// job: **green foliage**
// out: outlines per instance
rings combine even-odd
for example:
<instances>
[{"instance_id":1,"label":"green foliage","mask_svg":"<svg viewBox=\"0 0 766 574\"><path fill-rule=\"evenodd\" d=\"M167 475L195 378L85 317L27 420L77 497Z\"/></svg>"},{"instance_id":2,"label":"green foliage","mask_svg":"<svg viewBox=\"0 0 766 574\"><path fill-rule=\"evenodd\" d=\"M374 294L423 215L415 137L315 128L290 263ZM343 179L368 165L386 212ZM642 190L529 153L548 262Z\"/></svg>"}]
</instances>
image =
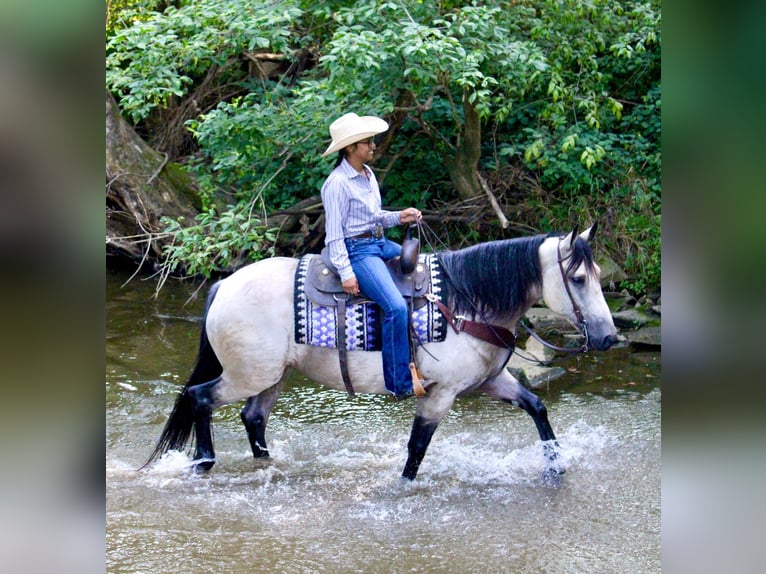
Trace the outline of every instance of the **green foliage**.
<instances>
[{"instance_id":1,"label":"green foliage","mask_svg":"<svg viewBox=\"0 0 766 574\"><path fill-rule=\"evenodd\" d=\"M227 271L237 264L247 263L274 255L274 243L276 239L276 230L262 225L260 219L253 217L244 204L240 204L219 214L212 208L201 213L196 218L197 224L185 228L179 221L163 218L166 234L170 234L173 238L172 242L165 248L164 275L181 271L190 276L200 275L208 279L215 274Z\"/></svg>"},{"instance_id":2,"label":"green foliage","mask_svg":"<svg viewBox=\"0 0 766 574\"><path fill-rule=\"evenodd\" d=\"M314 106L296 101L286 104L285 99L291 97L288 91L276 89L265 91L258 89L245 97L222 103L213 111L188 124L202 147L207 160L204 167L213 174L218 184L229 189L237 200L247 200L255 194L262 194L267 204L273 209L285 207L317 193L327 173L327 166L317 162L317 126L325 124L327 115Z\"/></svg>"},{"instance_id":3,"label":"green foliage","mask_svg":"<svg viewBox=\"0 0 766 574\"><path fill-rule=\"evenodd\" d=\"M163 0L106 0L106 26L107 38L118 30L130 27L134 22L142 18L142 14L160 9L165 3Z\"/></svg>"},{"instance_id":4,"label":"green foliage","mask_svg":"<svg viewBox=\"0 0 766 574\"><path fill-rule=\"evenodd\" d=\"M412 111L435 144L448 150L456 145L455 139L463 128L462 107L463 97L478 110L481 117L502 119L508 114L514 100L521 97L547 67L542 53L530 40L514 35L515 20L523 14L523 8L515 6L469 4L443 13L436 4L416 2L385 2L367 1L339 11L336 17L338 26L321 61L328 74L330 87L339 100L351 102L360 98L385 111L399 100L417 107ZM443 104L449 114L443 117L437 103Z\"/></svg>"},{"instance_id":5,"label":"green foliage","mask_svg":"<svg viewBox=\"0 0 766 574\"><path fill-rule=\"evenodd\" d=\"M190 86L214 66L224 66L230 58L238 58L243 52L266 48L279 52L290 52L288 25L302 14L297 2L281 1L279 11L270 3L255 3L248 0L202 0L183 4L178 7L170 5L162 12L125 10L121 16L131 22L130 26L111 30L107 38L106 53L106 85L119 98L121 109L134 121L144 119L154 107L166 105L172 96L180 97L185 95Z\"/></svg>"},{"instance_id":6,"label":"green foliage","mask_svg":"<svg viewBox=\"0 0 766 574\"><path fill-rule=\"evenodd\" d=\"M243 96L223 98L216 107L186 123L201 150L188 165L210 190L204 220L188 230L169 226L178 239L166 264L201 274L221 269L246 251L244 240L225 231L236 229L257 199L272 211L317 194L333 159L320 159L331 120L348 111L385 116L392 121L386 153L375 166L384 181L383 198L385 206L421 205L458 198L447 168L470 136L481 136L480 166L485 173L511 166L523 168L539 189L521 196L525 226L547 231L602 220L601 244L632 276L626 286L636 290L656 288L660 280L661 144L660 105L661 9L659 0L610 2L606 0L502 0L480 1L358 0L253 2L249 0L203 0L170 4L146 0L121 0L122 11L107 32L107 86L118 98L122 111L136 123L163 107L184 99L204 80L238 85ZM297 60L299 53L310 53L313 61L299 76L272 81L249 78L239 62L245 51L269 50ZM468 115L475 112L480 119L481 134L469 132ZM231 207L213 207L224 197Z\"/></svg>"},{"instance_id":7,"label":"green foliage","mask_svg":"<svg viewBox=\"0 0 766 574\"><path fill-rule=\"evenodd\" d=\"M661 150L660 97L660 2L623 2L559 0L528 2L535 16L520 23L546 54L548 68L536 90L527 94L526 103L510 113L500 133L499 154L510 162L519 162L535 174L544 192L527 200L538 219L529 223L541 229L568 229L573 221L588 222L597 218L610 221L603 241L611 255L621 262L631 279L626 286L639 291L659 287L660 271Z\"/></svg>"}]
</instances>

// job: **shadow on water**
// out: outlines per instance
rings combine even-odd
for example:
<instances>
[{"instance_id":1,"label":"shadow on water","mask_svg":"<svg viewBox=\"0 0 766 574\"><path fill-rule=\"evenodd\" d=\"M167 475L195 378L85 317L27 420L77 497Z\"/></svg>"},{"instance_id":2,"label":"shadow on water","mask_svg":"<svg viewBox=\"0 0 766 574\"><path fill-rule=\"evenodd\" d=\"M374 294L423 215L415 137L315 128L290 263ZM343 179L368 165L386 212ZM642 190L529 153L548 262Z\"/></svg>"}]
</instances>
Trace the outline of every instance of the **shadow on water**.
<instances>
[{"instance_id":1,"label":"shadow on water","mask_svg":"<svg viewBox=\"0 0 766 574\"><path fill-rule=\"evenodd\" d=\"M568 374L535 391L545 401L568 471L556 485L544 481L542 449L532 421L525 413L479 396L460 399L435 434L416 481L400 480L415 401L394 403L384 396L360 396L351 402L341 393L326 390L294 374L272 414L267 434L272 458L253 460L238 414L241 404L217 410L213 422L219 461L208 475L193 475L187 454L172 451L145 472L136 472L151 450L195 358L205 289L196 301L184 306L194 286L168 284L157 300L152 298L154 283L135 280L120 289L127 275L109 274L107 296L106 379L107 462L107 572L506 572L658 572L660 568L660 354L619 350L567 359Z\"/></svg>"}]
</instances>

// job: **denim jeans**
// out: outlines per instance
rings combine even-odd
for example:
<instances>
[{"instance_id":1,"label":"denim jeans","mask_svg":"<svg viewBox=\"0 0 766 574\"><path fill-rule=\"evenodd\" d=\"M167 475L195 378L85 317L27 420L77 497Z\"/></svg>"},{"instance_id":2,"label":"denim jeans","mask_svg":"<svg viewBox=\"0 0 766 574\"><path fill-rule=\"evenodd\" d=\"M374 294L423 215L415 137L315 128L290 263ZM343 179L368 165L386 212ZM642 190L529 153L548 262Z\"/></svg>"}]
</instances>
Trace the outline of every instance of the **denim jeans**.
<instances>
[{"instance_id":1,"label":"denim jeans","mask_svg":"<svg viewBox=\"0 0 766 574\"><path fill-rule=\"evenodd\" d=\"M352 267L362 292L379 305L384 315L382 327L382 354L385 385L388 391L398 395L412 392L412 378L409 369L410 356L409 339L409 317L408 308L404 298L397 288L384 262L401 254L401 245L387 239L364 238L366 239L346 239L345 242Z\"/></svg>"}]
</instances>

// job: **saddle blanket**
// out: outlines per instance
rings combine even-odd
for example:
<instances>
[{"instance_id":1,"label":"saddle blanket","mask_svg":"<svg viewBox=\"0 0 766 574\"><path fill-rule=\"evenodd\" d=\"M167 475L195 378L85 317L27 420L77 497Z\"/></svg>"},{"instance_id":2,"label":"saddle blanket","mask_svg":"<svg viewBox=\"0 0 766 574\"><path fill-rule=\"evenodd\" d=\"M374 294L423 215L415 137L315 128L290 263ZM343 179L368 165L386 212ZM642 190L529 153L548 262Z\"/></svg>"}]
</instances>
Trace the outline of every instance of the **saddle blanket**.
<instances>
[{"instance_id":1,"label":"saddle blanket","mask_svg":"<svg viewBox=\"0 0 766 574\"><path fill-rule=\"evenodd\" d=\"M296 271L294 293L295 343L331 348L337 348L338 334L337 307L319 305L306 296L304 287L308 268L315 254L309 254L301 257ZM346 306L346 321L345 330L347 350L381 351L383 311L373 302L356 303ZM446 320L433 303L427 301L425 305L413 310L411 319L414 332L420 344L443 341L447 333ZM438 297L440 293L440 273L437 258L432 254L420 254L420 261L430 273L431 283L431 293Z\"/></svg>"}]
</instances>

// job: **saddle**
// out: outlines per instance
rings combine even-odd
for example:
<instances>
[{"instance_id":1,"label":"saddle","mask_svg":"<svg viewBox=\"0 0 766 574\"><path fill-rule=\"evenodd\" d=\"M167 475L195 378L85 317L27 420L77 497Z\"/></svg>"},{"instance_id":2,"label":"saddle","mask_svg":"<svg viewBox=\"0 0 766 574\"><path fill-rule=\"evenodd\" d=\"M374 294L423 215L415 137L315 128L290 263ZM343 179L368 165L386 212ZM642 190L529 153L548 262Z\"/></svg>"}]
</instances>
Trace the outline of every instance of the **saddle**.
<instances>
[{"instance_id":1,"label":"saddle","mask_svg":"<svg viewBox=\"0 0 766 574\"><path fill-rule=\"evenodd\" d=\"M324 306L337 307L341 299L347 305L368 302L372 301L363 294L356 296L350 296L344 292L341 281L325 247L319 257L314 257L308 267L305 285L305 295L316 304ZM411 300L414 307L419 308L427 303L425 296L431 289L430 280L430 274L423 263L419 261L414 265L412 272L406 273L402 270L403 259L395 258L386 262L387 267L400 293L406 298Z\"/></svg>"}]
</instances>

